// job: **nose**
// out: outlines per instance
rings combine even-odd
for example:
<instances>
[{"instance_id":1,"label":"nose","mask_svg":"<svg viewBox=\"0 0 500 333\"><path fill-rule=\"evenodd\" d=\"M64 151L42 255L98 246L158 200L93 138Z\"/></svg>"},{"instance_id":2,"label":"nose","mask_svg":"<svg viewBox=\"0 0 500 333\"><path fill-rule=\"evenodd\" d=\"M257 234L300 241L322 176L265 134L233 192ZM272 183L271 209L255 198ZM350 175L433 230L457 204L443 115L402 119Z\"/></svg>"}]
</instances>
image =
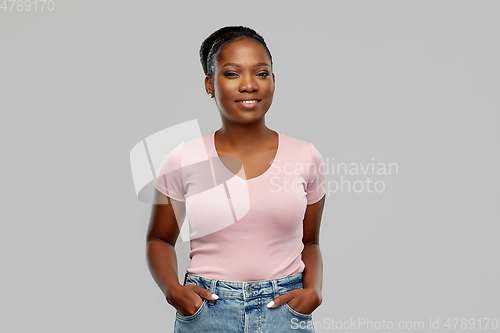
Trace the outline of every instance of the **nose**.
<instances>
[{"instance_id":1,"label":"nose","mask_svg":"<svg viewBox=\"0 0 500 333\"><path fill-rule=\"evenodd\" d=\"M256 81L254 76L252 74L248 74L246 75L242 75L240 82L239 91L242 92L251 92L258 91L258 85Z\"/></svg>"}]
</instances>

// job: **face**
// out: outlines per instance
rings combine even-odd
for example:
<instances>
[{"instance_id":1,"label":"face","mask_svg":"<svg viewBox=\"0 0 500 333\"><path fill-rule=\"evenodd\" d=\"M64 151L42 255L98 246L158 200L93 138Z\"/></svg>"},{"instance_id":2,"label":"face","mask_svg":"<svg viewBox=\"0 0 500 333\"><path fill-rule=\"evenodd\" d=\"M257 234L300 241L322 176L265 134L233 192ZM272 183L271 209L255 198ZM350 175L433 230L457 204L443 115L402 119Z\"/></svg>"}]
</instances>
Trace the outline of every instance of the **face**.
<instances>
[{"instance_id":1,"label":"face","mask_svg":"<svg viewBox=\"0 0 500 333\"><path fill-rule=\"evenodd\" d=\"M238 123L249 124L262 120L272 103L275 86L275 80L272 71L270 59L264 47L252 39L243 37L243 39L227 42L220 51L219 58L216 63L212 82L209 78L205 79L206 90L215 97L216 103L224 120ZM246 100L254 100L251 102L242 102Z\"/></svg>"}]
</instances>

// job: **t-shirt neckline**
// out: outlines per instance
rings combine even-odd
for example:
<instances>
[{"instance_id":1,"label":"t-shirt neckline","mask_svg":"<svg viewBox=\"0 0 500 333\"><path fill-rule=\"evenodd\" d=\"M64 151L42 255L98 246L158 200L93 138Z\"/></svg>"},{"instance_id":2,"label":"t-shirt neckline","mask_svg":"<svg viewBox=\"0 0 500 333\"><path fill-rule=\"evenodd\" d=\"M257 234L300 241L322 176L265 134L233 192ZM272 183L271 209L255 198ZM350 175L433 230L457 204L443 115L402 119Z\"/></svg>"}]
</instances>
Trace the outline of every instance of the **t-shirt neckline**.
<instances>
[{"instance_id":1,"label":"t-shirt neckline","mask_svg":"<svg viewBox=\"0 0 500 333\"><path fill-rule=\"evenodd\" d=\"M239 179L239 180L247 182L247 183L256 180L260 179L264 177L272 171L270 170L275 167L282 148L282 135L279 131L275 131L278 135L278 147L275 155L273 161L267 170L259 176L248 179L244 179L238 176L229 170L220 160L220 158L217 152L215 145L215 131L217 130L213 130L211 134L211 147L215 157L225 170Z\"/></svg>"}]
</instances>

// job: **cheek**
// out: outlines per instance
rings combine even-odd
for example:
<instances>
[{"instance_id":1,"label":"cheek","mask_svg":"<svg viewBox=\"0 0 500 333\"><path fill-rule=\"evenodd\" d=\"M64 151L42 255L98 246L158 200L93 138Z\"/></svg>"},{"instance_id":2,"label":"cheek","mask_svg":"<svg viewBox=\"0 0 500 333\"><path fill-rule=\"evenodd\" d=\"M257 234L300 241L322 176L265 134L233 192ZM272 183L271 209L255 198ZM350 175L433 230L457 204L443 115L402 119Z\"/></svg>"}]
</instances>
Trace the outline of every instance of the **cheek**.
<instances>
[{"instance_id":1,"label":"cheek","mask_svg":"<svg viewBox=\"0 0 500 333\"><path fill-rule=\"evenodd\" d=\"M263 90L265 93L267 102L270 103L271 103L274 95L274 90L272 84L271 85L267 85Z\"/></svg>"},{"instance_id":2,"label":"cheek","mask_svg":"<svg viewBox=\"0 0 500 333\"><path fill-rule=\"evenodd\" d=\"M216 93L219 97L221 100L232 99L232 96L234 96L236 88L232 85L230 84L223 84L225 85L220 85L216 86Z\"/></svg>"},{"instance_id":3,"label":"cheek","mask_svg":"<svg viewBox=\"0 0 500 333\"><path fill-rule=\"evenodd\" d=\"M267 93L268 94L272 96L274 92L273 82L267 82L261 86L261 89Z\"/></svg>"}]
</instances>

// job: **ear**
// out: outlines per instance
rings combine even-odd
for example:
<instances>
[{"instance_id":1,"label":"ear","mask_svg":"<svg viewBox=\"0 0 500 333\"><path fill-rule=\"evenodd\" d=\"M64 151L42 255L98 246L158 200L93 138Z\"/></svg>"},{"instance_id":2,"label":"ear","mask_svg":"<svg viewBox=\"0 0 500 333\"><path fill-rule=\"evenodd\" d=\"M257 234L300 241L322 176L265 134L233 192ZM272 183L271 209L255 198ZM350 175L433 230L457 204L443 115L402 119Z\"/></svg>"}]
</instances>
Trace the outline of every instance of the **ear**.
<instances>
[{"instance_id":1,"label":"ear","mask_svg":"<svg viewBox=\"0 0 500 333\"><path fill-rule=\"evenodd\" d=\"M205 89L207 93L208 94L213 96L214 95L214 91L212 83L209 77L207 75L205 78Z\"/></svg>"}]
</instances>

